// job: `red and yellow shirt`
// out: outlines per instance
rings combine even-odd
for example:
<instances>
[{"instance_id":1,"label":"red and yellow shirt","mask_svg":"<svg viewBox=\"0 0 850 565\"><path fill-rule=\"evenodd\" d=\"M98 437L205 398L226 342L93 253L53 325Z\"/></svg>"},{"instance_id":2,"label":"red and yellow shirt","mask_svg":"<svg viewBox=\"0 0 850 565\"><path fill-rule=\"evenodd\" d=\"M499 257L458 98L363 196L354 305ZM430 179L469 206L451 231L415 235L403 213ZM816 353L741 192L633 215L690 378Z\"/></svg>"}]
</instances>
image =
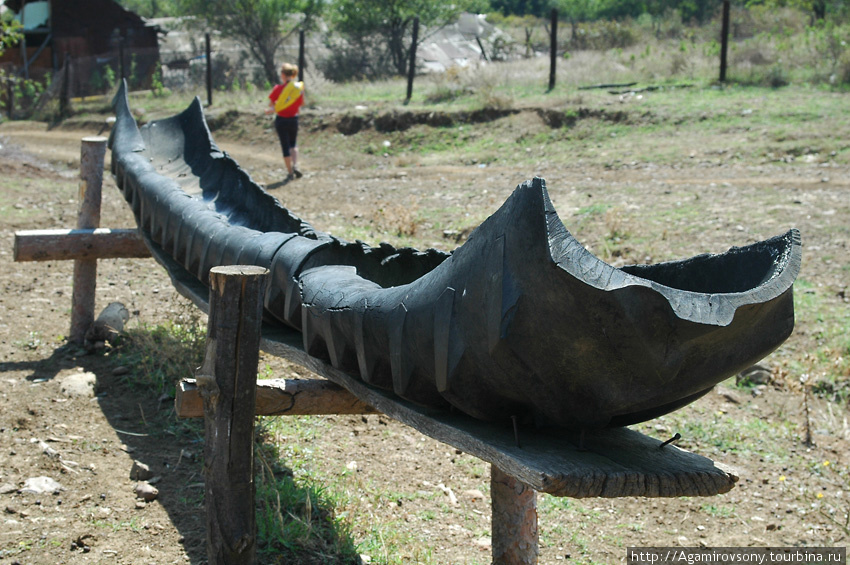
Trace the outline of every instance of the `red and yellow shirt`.
<instances>
[{"instance_id":1,"label":"red and yellow shirt","mask_svg":"<svg viewBox=\"0 0 850 565\"><path fill-rule=\"evenodd\" d=\"M296 117L300 107L303 103L304 99L304 85L303 81L296 81L292 80L275 86L269 95L269 99L275 104L275 111L278 116L285 117Z\"/></svg>"}]
</instances>

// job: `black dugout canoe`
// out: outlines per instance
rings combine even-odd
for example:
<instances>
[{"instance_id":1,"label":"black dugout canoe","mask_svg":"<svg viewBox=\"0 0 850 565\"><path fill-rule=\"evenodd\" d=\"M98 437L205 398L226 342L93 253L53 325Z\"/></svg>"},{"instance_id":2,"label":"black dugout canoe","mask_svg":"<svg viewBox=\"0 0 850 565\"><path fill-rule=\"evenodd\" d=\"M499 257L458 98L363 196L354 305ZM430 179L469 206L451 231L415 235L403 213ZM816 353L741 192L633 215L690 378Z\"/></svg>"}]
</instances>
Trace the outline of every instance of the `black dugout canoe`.
<instances>
[{"instance_id":1,"label":"black dugout canoe","mask_svg":"<svg viewBox=\"0 0 850 565\"><path fill-rule=\"evenodd\" d=\"M550 201L542 178L525 183L452 254L347 242L318 231L285 209L213 142L198 98L182 114L137 128L123 87L113 101L117 117L110 140L113 173L145 236L206 286L210 267L229 264L259 265L270 269L272 280L265 299L267 317L302 331L305 351L376 387L391 390L400 397L427 406L457 410L483 420L527 418L538 424L580 429L619 426L644 421L682 407L777 348L792 332L794 321L792 286L801 264L800 234L795 228L780 236L718 255L702 255L680 261L613 268L590 253L565 229Z\"/></svg>"}]
</instances>

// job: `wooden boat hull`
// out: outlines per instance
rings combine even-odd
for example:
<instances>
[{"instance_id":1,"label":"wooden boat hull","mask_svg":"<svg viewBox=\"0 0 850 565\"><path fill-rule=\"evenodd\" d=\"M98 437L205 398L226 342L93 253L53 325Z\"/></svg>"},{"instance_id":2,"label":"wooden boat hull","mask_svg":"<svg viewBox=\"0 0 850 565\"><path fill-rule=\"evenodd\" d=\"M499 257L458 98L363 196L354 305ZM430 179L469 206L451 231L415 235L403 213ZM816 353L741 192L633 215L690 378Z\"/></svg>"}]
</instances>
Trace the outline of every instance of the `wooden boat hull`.
<instances>
[{"instance_id":1,"label":"wooden boat hull","mask_svg":"<svg viewBox=\"0 0 850 565\"><path fill-rule=\"evenodd\" d=\"M272 281L264 302L268 318L302 331L305 351L377 388L391 390L401 398L439 409L454 409L483 420L529 419L540 425L578 429L625 425L657 417L699 398L716 384L763 358L789 337L794 325L792 286L800 268L801 246L797 230L719 255L703 255L675 262L614 268L592 255L567 231L554 210L542 179L526 182L452 254L351 243L320 232L285 209L212 141L199 100L178 116L136 127L123 88L115 98L117 119L110 142L113 173L145 236L205 285L211 267L224 264L253 264L270 268Z\"/></svg>"}]
</instances>

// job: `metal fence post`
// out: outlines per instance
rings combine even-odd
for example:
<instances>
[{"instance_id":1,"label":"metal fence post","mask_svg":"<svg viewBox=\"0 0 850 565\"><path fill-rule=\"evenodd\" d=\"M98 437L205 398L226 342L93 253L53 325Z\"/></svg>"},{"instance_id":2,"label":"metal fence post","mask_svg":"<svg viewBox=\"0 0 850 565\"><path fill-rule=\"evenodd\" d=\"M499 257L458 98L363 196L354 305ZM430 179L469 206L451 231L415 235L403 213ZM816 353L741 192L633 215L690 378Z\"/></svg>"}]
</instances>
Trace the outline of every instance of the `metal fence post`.
<instances>
[{"instance_id":1,"label":"metal fence post","mask_svg":"<svg viewBox=\"0 0 850 565\"><path fill-rule=\"evenodd\" d=\"M721 47L720 60L720 72L719 81L722 83L726 81L727 69L728 45L730 10L730 0L724 0L722 11Z\"/></svg>"},{"instance_id":2,"label":"metal fence post","mask_svg":"<svg viewBox=\"0 0 850 565\"><path fill-rule=\"evenodd\" d=\"M419 26L420 21L419 17L415 17L413 23L412 40L409 58L409 67L407 89L407 94L405 104L407 104L411 100L416 66L416 53L418 40Z\"/></svg>"},{"instance_id":3,"label":"metal fence post","mask_svg":"<svg viewBox=\"0 0 850 565\"><path fill-rule=\"evenodd\" d=\"M550 30L550 69L548 90L551 91L555 88L556 80L557 44L558 28L558 9L552 8L550 15Z\"/></svg>"},{"instance_id":4,"label":"metal fence post","mask_svg":"<svg viewBox=\"0 0 850 565\"><path fill-rule=\"evenodd\" d=\"M212 81L211 52L211 45L210 34L208 31L205 35L205 44L206 66L206 80L208 104L209 106L213 106Z\"/></svg>"},{"instance_id":5,"label":"metal fence post","mask_svg":"<svg viewBox=\"0 0 850 565\"><path fill-rule=\"evenodd\" d=\"M304 80L304 76L306 63L305 46L305 32L303 28L299 32L299 46L298 65L299 71L298 78L299 82Z\"/></svg>"}]
</instances>

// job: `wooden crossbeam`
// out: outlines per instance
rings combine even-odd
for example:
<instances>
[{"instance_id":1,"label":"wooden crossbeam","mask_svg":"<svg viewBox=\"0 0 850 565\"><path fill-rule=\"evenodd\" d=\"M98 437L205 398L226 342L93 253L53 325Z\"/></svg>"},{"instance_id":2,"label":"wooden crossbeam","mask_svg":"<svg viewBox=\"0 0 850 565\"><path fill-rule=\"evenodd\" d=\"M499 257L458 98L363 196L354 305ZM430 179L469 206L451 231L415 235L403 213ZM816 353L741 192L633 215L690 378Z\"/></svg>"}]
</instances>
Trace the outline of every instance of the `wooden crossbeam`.
<instances>
[{"instance_id":1,"label":"wooden crossbeam","mask_svg":"<svg viewBox=\"0 0 850 565\"><path fill-rule=\"evenodd\" d=\"M318 379L264 379L257 382L255 415L271 416L286 415L374 414L379 412L358 399L344 388L332 382ZM202 398L195 379L183 379L177 388L175 403L177 416L183 418L200 418L204 416Z\"/></svg>"},{"instance_id":2,"label":"wooden crossbeam","mask_svg":"<svg viewBox=\"0 0 850 565\"><path fill-rule=\"evenodd\" d=\"M144 258L152 256L136 229L118 229L96 228L94 229L68 229L22 230L15 233L14 246L14 262L34 261L79 260L116 258Z\"/></svg>"}]
</instances>

